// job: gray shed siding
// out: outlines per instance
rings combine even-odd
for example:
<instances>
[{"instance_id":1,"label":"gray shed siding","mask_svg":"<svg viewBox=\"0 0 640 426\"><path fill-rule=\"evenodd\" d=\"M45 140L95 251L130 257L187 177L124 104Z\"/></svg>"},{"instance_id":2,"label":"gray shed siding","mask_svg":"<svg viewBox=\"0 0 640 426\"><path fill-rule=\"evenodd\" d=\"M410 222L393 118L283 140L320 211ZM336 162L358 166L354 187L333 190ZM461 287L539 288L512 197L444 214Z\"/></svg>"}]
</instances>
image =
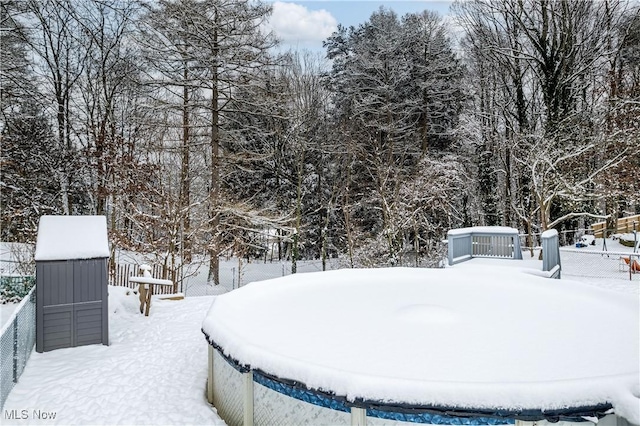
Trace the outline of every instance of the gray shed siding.
<instances>
[{"instance_id":1,"label":"gray shed siding","mask_svg":"<svg viewBox=\"0 0 640 426\"><path fill-rule=\"evenodd\" d=\"M98 259L50 261L36 262L36 332L36 351L42 352L60 348L99 343L108 344L108 307L106 258Z\"/></svg>"}]
</instances>

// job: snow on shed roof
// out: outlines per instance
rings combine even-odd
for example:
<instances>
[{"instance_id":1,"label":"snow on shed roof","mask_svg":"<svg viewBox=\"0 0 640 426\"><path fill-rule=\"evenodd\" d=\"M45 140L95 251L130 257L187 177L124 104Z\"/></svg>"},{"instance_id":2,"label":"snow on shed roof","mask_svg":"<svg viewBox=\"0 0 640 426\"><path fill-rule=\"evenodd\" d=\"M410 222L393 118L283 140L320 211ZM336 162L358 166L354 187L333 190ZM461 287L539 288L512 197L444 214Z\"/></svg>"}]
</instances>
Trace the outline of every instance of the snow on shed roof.
<instances>
[{"instance_id":1,"label":"snow on shed roof","mask_svg":"<svg viewBox=\"0 0 640 426\"><path fill-rule=\"evenodd\" d=\"M87 259L109 257L106 216L42 216L40 219L34 260L39 261L81 259Z\"/></svg>"}]
</instances>

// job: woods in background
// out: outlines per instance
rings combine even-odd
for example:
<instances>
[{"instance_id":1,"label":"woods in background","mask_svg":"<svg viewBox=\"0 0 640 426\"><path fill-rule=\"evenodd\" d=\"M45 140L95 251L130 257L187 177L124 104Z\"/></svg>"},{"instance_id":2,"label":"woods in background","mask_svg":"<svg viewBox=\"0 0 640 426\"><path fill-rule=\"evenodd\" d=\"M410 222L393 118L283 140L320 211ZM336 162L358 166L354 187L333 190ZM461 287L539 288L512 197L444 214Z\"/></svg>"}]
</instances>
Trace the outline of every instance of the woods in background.
<instances>
[{"instance_id":1,"label":"woods in background","mask_svg":"<svg viewBox=\"0 0 640 426\"><path fill-rule=\"evenodd\" d=\"M637 6L621 0L574 2L559 0L472 0L455 3L448 21L428 11L400 16L382 7L358 27L341 27L325 41L325 56L306 52L278 52L276 37L265 31L270 5L244 0L24 0L6 0L1 4L1 240L32 243L42 214L99 214L107 216L112 247L162 253L165 265L207 259L210 282L218 283L219 256L274 257L296 260L339 256L349 266L430 265L438 260L447 228L475 225L507 225L532 233L560 227L573 228L586 219L639 211L640 207L640 17Z\"/></svg>"}]
</instances>

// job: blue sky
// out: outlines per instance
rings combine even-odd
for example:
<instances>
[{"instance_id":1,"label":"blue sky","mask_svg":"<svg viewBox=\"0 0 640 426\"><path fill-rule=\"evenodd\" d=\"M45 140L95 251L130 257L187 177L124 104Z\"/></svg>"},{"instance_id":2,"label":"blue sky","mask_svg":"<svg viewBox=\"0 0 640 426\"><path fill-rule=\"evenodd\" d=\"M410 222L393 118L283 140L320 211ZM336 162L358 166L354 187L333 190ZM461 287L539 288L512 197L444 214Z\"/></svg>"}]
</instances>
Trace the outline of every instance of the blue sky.
<instances>
[{"instance_id":1,"label":"blue sky","mask_svg":"<svg viewBox=\"0 0 640 426\"><path fill-rule=\"evenodd\" d=\"M342 1L336 0L290 1L272 0L273 8L273 14L270 20L270 27L282 41L285 48L292 47L304 48L316 51L322 50L322 42L336 29L338 24L345 26L355 26L368 20L371 14L382 6L395 11L400 16L413 12L418 12L428 9L436 12L445 17L453 1L447 0L432 1L418 0L409 1L405 0L377 1L358 0Z\"/></svg>"}]
</instances>

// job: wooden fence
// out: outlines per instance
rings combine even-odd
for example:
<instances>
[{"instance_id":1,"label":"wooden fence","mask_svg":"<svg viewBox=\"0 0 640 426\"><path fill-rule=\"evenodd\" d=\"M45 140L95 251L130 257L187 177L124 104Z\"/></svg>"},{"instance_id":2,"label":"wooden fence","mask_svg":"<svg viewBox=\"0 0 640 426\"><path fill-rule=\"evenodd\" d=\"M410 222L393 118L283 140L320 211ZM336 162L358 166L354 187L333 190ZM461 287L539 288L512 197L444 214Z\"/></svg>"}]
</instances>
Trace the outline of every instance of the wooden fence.
<instances>
[{"instance_id":1,"label":"wooden fence","mask_svg":"<svg viewBox=\"0 0 640 426\"><path fill-rule=\"evenodd\" d=\"M631 216L618 219L616 228L618 233L629 233L635 230L640 232L640 215Z\"/></svg>"},{"instance_id":2,"label":"wooden fence","mask_svg":"<svg viewBox=\"0 0 640 426\"><path fill-rule=\"evenodd\" d=\"M122 286L130 288L136 288L139 284L129 282L129 277L134 276L140 276L139 271L139 265L135 264L116 264L114 269L112 268L110 272L109 281L110 285L118 286ZM158 286L155 290L156 294L173 294L182 291L182 284L177 277L179 276L179 270L172 274L173 271L168 270L161 265L152 265L152 269L151 273L152 277L172 280L174 284L173 287Z\"/></svg>"},{"instance_id":3,"label":"wooden fence","mask_svg":"<svg viewBox=\"0 0 640 426\"><path fill-rule=\"evenodd\" d=\"M595 237L598 238L603 238L604 234L606 230L607 222L599 222L591 225L591 228Z\"/></svg>"},{"instance_id":4,"label":"wooden fence","mask_svg":"<svg viewBox=\"0 0 640 426\"><path fill-rule=\"evenodd\" d=\"M635 215L617 219L616 224L616 233L629 233L635 230L640 232L640 215ZM599 222L591 225L591 228L595 237L598 238L602 238L606 229L607 223L605 222Z\"/></svg>"}]
</instances>

